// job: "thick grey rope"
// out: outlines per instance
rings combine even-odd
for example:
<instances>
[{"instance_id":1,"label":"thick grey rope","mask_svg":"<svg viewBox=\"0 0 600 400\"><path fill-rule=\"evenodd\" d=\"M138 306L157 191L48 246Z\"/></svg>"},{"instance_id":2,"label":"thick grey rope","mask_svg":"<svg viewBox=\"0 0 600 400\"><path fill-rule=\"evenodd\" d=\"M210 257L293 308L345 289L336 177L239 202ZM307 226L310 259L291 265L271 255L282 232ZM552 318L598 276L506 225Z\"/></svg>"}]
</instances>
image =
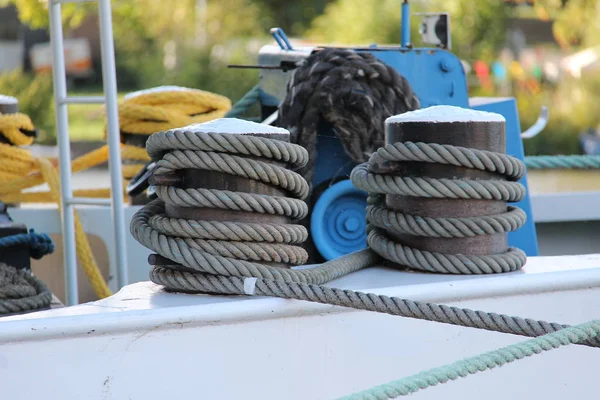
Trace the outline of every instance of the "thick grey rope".
<instances>
[{"instance_id":1,"label":"thick grey rope","mask_svg":"<svg viewBox=\"0 0 600 400\"><path fill-rule=\"evenodd\" d=\"M429 321L531 337L537 337L569 327L568 325L510 316L411 300L316 285L259 278L251 278L253 282L253 295L278 297L301 300L376 312ZM174 290L194 292L206 292L228 294L245 294L245 278L197 274L158 267L151 270L151 279L156 283ZM335 262L346 262L363 254L368 250L338 258ZM600 339L596 337L580 344L600 348Z\"/></svg>"},{"instance_id":2,"label":"thick grey rope","mask_svg":"<svg viewBox=\"0 0 600 400\"><path fill-rule=\"evenodd\" d=\"M305 227L298 225L282 225L255 223L227 222L211 221L202 221L188 220L176 218L169 218L162 216L153 216L149 221L151 226L159 232L166 235L189 238L237 241L246 241L295 244L304 242L308 237L308 233Z\"/></svg>"},{"instance_id":3,"label":"thick grey rope","mask_svg":"<svg viewBox=\"0 0 600 400\"><path fill-rule=\"evenodd\" d=\"M409 141L405 142L399 142L392 144L387 144L376 151L372 157L371 161L376 161L378 157L387 161L412 161L445 164L498 173L509 177L514 180L518 180L525 174L525 165L518 159L508 155L494 152L441 144L419 142L415 143Z\"/></svg>"},{"instance_id":4,"label":"thick grey rope","mask_svg":"<svg viewBox=\"0 0 600 400\"><path fill-rule=\"evenodd\" d=\"M260 157L291 164L298 167L304 166L308 161L308 153L302 147L293 147L284 142L254 136L234 135L223 135L219 133L207 133L199 134L191 130L174 129L164 132L154 133L147 141L146 148L150 157L156 160L161 158L163 154L175 150L207 151Z\"/></svg>"},{"instance_id":5,"label":"thick grey rope","mask_svg":"<svg viewBox=\"0 0 600 400\"><path fill-rule=\"evenodd\" d=\"M288 269L268 266L258 263L211 253L193 244L195 235L207 235L206 221L198 221L206 227L202 229L191 228L195 221L180 220L159 231L152 225L163 224L169 219L164 216L164 202L158 199L145 206L134 215L131 225L131 232L134 238L150 249L182 266L154 267L151 272L152 281L170 290L192 292L230 294L253 294L298 299L379 312L457 325L527 336L538 336L564 328L566 325L551 323L451 307L319 286L334 279L381 262L376 252L368 249L322 264L311 269ZM476 256L467 257L455 256L443 262L430 253L411 254L405 249L398 250L399 245L389 246L378 228L369 227L370 246L381 244L380 248L388 252L388 259L406 257L412 257L420 262L419 257L437 266L436 272L467 273L489 273L517 269L522 265L524 254L513 248L507 253L507 257L478 265L476 269L462 267L479 262ZM378 205L381 201L377 193L371 193L368 203ZM600 347L600 341L594 339L585 344ZM180 229L175 226L188 223L189 229ZM169 235L170 230L180 231L174 236ZM188 267L188 271L178 270Z\"/></svg>"},{"instance_id":6,"label":"thick grey rope","mask_svg":"<svg viewBox=\"0 0 600 400\"><path fill-rule=\"evenodd\" d=\"M303 200L284 197L272 196L268 197L256 194L213 189L182 189L169 186L156 186L156 193L159 198L166 203L182 207L193 207L214 208L267 214L280 215L295 219L302 218L308 214L308 208Z\"/></svg>"},{"instance_id":7,"label":"thick grey rope","mask_svg":"<svg viewBox=\"0 0 600 400\"><path fill-rule=\"evenodd\" d=\"M501 233L520 228L526 221L525 213L514 208L498 215L457 219L441 218L423 218L419 216L406 215L387 208L380 196L386 194L431 198L462 199L479 199L517 202L525 197L525 187L517 182L506 181L501 179L520 179L526 168L520 160L500 153L445 145L406 142L389 145L377 150L371 157L369 161L358 166L350 173L353 185L370 193L367 220L376 228L371 228L367 238L367 243L371 249L387 260L416 269L431 272L458 274L484 274L510 272L521 268L526 263L526 254L519 249L511 248L506 253L491 255L458 255L424 251L406 246L389 239L385 231L428 237L465 237ZM390 162L422 162L448 164L497 173L500 178L492 180L448 179L394 176L369 172L370 165L379 165L382 160Z\"/></svg>"},{"instance_id":8,"label":"thick grey rope","mask_svg":"<svg viewBox=\"0 0 600 400\"><path fill-rule=\"evenodd\" d=\"M0 264L0 316L48 308L52 300L52 294L46 285L40 280L27 271L14 268L5 264Z\"/></svg>"},{"instance_id":9,"label":"thick grey rope","mask_svg":"<svg viewBox=\"0 0 600 400\"><path fill-rule=\"evenodd\" d=\"M509 206L507 212L501 214L478 217L448 218L438 217L440 218L422 217L393 211L381 206L368 205L366 210L368 219L373 225L389 231L427 237L441 237L445 238L460 237L470 237L515 231L524 225L526 218L525 212L520 208Z\"/></svg>"},{"instance_id":10,"label":"thick grey rope","mask_svg":"<svg viewBox=\"0 0 600 400\"><path fill-rule=\"evenodd\" d=\"M176 150L166 154L157 164L154 174L167 174L179 169L193 168L224 173L278 186L290 192L295 198L304 199L309 195L309 188L308 184L301 175L288 169L262 161L245 158L238 156L212 152L180 150Z\"/></svg>"},{"instance_id":11,"label":"thick grey rope","mask_svg":"<svg viewBox=\"0 0 600 400\"><path fill-rule=\"evenodd\" d=\"M526 191L524 186L517 182L510 182L498 180L481 180L410 177L404 177L372 173L368 169L369 163L363 163L354 168L351 174L351 179L354 186L371 193L388 194L419 197L434 198L465 199L492 200L516 202L523 199Z\"/></svg>"},{"instance_id":12,"label":"thick grey rope","mask_svg":"<svg viewBox=\"0 0 600 400\"><path fill-rule=\"evenodd\" d=\"M473 255L451 254L423 251L400 244L389 239L383 230L376 228L370 231L367 237L367 243L370 248L385 259L401 265L409 266L412 268L429 272L455 274L485 274L511 272L519 269L526 263L526 255L521 249L511 248L505 253L490 255Z\"/></svg>"}]
</instances>

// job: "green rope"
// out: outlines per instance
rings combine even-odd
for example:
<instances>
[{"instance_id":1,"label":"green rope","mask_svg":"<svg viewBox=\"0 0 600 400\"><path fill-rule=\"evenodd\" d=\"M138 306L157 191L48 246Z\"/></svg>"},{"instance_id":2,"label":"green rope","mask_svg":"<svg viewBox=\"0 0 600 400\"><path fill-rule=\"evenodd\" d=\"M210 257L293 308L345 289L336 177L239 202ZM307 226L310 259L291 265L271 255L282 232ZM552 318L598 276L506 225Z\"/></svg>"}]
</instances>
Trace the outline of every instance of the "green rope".
<instances>
[{"instance_id":1,"label":"green rope","mask_svg":"<svg viewBox=\"0 0 600 400\"><path fill-rule=\"evenodd\" d=\"M236 118L241 116L250 109L253 105L259 101L260 95L260 89L258 84L251 89L238 101L234 104L230 110L226 113L225 117L232 118Z\"/></svg>"},{"instance_id":2,"label":"green rope","mask_svg":"<svg viewBox=\"0 0 600 400\"><path fill-rule=\"evenodd\" d=\"M553 156L543 155L541 156L529 156L525 157L525 163L528 169L600 169L600 155L557 155Z\"/></svg>"},{"instance_id":3,"label":"green rope","mask_svg":"<svg viewBox=\"0 0 600 400\"><path fill-rule=\"evenodd\" d=\"M363 391L352 394L342 398L341 400L351 400L362 399L375 400L390 399L411 394L423 389L483 371L496 368L532 355L555 349L567 345L582 342L600 334L600 320L594 320L589 322L558 331L468 358L443 366L432 369Z\"/></svg>"}]
</instances>

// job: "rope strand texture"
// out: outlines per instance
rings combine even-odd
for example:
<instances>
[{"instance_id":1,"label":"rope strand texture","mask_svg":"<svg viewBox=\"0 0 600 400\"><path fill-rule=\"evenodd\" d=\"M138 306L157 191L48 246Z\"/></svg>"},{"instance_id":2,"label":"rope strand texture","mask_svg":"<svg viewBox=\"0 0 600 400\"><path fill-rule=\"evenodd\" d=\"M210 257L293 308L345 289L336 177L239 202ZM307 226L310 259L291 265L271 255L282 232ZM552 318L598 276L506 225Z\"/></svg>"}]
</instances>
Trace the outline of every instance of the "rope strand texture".
<instances>
[{"instance_id":1,"label":"rope strand texture","mask_svg":"<svg viewBox=\"0 0 600 400\"><path fill-rule=\"evenodd\" d=\"M25 312L48 308L52 300L52 295L49 289L41 280L34 276L29 271L19 270L5 264L0 264L0 316L5 315Z\"/></svg>"},{"instance_id":2,"label":"rope strand texture","mask_svg":"<svg viewBox=\"0 0 600 400\"><path fill-rule=\"evenodd\" d=\"M318 51L299 63L288 83L286 96L279 109L279 116L276 125L288 129L292 135L291 141L307 149L310 156L310 162L299 172L311 183L317 152L316 146L318 126L321 120L328 122L334 129L349 157L356 163L365 162L371 153L384 144L384 122L387 117L419 108L419 102L408 81L395 70L381 61L371 54L347 49L326 48Z\"/></svg>"},{"instance_id":3,"label":"rope strand texture","mask_svg":"<svg viewBox=\"0 0 600 400\"><path fill-rule=\"evenodd\" d=\"M165 217L165 203L172 201L158 190L159 198L149 203L134 215L131 224L131 234L141 244L173 262L171 266L153 266L150 276L152 281L170 290L192 293L251 294L302 300L377 312L467 327L534 337L564 329L565 325L415 301L322 286L329 281L382 262L382 257L375 251L368 249L333 260L309 269L288 269L265 265L257 262L266 258L258 254L256 244L284 244L290 247L308 235L302 227L295 226L275 227L269 224L249 224L238 222L196 221ZM171 145L182 152L186 143L193 143L193 150L228 152L257 155L250 150L264 148L263 158L274 158L272 148L284 149L288 152L305 152L297 146L256 137L194 132L183 129L154 134L148 142L148 151L157 161L167 156ZM389 252L381 255L388 260L405 256L404 264L409 266L413 259L431 266L430 271L453 273L491 273L517 269L525 262L525 256L519 249L512 249L503 257L480 258L448 254L446 259L438 259L436 254L412 252L398 244L389 245L376 228L370 227L369 244L371 248L389 248ZM479 223L483 229L496 229L497 216ZM244 283L246 278L252 278L255 284L253 293L247 293ZM233 193L211 190L216 199L229 198ZM582 343L589 346L600 347L600 341L594 337ZM470 219L459 219L458 226L462 223L474 230ZM369 204L377 206L377 194L369 197ZM164 187L165 193L176 189L171 187ZM230 200L225 200L222 204L225 209ZM246 244L251 250L242 250ZM516 213L510 208L507 214Z\"/></svg>"},{"instance_id":4,"label":"rope strand texture","mask_svg":"<svg viewBox=\"0 0 600 400\"><path fill-rule=\"evenodd\" d=\"M595 338L600 334L600 321L592 321L549 334L461 360L444 366L421 372L417 374L341 398L340 400L385 400L408 395L427 388L491 369L501 367L507 364L527 357L556 349L571 344L578 343Z\"/></svg>"}]
</instances>

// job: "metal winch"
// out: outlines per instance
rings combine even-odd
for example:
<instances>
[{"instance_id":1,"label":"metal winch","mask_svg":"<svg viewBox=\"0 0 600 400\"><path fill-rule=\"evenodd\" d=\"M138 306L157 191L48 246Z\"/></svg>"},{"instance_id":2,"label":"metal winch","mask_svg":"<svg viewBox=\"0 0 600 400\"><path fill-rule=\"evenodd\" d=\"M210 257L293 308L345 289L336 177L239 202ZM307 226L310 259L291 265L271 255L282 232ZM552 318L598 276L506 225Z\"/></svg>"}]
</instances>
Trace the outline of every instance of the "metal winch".
<instances>
[{"instance_id":1,"label":"metal winch","mask_svg":"<svg viewBox=\"0 0 600 400\"><path fill-rule=\"evenodd\" d=\"M407 79L422 108L439 105L446 105L501 114L506 119L506 154L525 160L518 113L515 98L473 97L468 96L466 75L461 60L450 51L449 15L442 13L425 15L420 31L425 42L437 47L414 48L411 42L410 33L410 11L408 1L403 1L402 8L401 45L385 47L375 45L350 48L357 53L369 53ZM325 122L318 126L316 149L317 155L311 180L312 188L311 202L312 210L310 231L313 242L323 258L329 260L366 247L365 217L366 193L354 187L348 178L351 171L357 164L347 155L334 127ZM293 47L281 29L275 28L272 32L278 45L264 46L259 53L262 119L266 119L276 111L287 94L288 85L294 73L294 66L324 48L319 46ZM537 239L531 209L531 201L528 193L517 205L527 213L527 221L522 228L508 235L509 245L521 248L530 256L538 255ZM526 175L519 181L527 188Z\"/></svg>"}]
</instances>

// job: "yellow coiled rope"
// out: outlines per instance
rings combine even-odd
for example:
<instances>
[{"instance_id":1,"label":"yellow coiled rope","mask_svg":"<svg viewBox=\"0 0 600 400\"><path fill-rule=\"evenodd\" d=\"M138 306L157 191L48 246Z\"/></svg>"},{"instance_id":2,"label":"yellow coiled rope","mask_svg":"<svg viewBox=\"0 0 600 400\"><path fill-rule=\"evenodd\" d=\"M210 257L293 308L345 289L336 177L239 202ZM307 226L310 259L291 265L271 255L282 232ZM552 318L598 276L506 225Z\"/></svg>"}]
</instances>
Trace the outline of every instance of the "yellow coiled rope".
<instances>
[{"instance_id":1,"label":"yellow coiled rope","mask_svg":"<svg viewBox=\"0 0 600 400\"><path fill-rule=\"evenodd\" d=\"M143 135L148 136L153 133L196 123L200 123L223 117L232 107L231 101L226 97L213 93L200 90L178 87L169 86L155 88L131 94L127 96L119 107L119 122L121 134ZM122 147L123 173L124 178L127 182L136 175L150 159L145 148L127 144Z\"/></svg>"},{"instance_id":2,"label":"yellow coiled rope","mask_svg":"<svg viewBox=\"0 0 600 400\"><path fill-rule=\"evenodd\" d=\"M29 151L14 146L30 145L34 138L24 134L21 129L33 131L34 127L32 121L25 114L2 114L0 118L0 132L11 144L0 143L0 200L6 203L35 202L56 202L60 209L60 183L57 170L50 160L39 157L34 157ZM110 296L111 292L102 276L77 213L75 211L75 224L77 256L87 276L94 291L99 298L104 298ZM22 190L43 184L48 183L50 192L39 192L23 193ZM73 162L73 170L82 170L87 163ZM100 159L103 155L99 153L95 154L95 158Z\"/></svg>"},{"instance_id":3,"label":"yellow coiled rope","mask_svg":"<svg viewBox=\"0 0 600 400\"><path fill-rule=\"evenodd\" d=\"M205 122L224 116L231 108L231 101L226 97L205 91L176 87L162 87L132 94L119 105L119 123L121 133L150 136L154 132ZM34 137L23 134L22 130L31 131L35 129L29 117L23 114L0 114L0 131L11 144L0 144L0 200L6 203L42 203L55 202L60 206L60 184L57 170L50 160L33 156L29 151L14 146L25 146L33 143ZM111 292L100 272L77 213L75 213L76 240L78 257L98 298L110 296ZM150 159L144 147L122 144L121 149L124 182L122 188L124 192L129 180L135 176ZM105 145L72 161L72 173L79 172L106 162L108 158L108 146ZM76 197L110 198L110 188L76 190L72 193ZM50 191L24 192L22 191L45 183L49 185Z\"/></svg>"}]
</instances>

